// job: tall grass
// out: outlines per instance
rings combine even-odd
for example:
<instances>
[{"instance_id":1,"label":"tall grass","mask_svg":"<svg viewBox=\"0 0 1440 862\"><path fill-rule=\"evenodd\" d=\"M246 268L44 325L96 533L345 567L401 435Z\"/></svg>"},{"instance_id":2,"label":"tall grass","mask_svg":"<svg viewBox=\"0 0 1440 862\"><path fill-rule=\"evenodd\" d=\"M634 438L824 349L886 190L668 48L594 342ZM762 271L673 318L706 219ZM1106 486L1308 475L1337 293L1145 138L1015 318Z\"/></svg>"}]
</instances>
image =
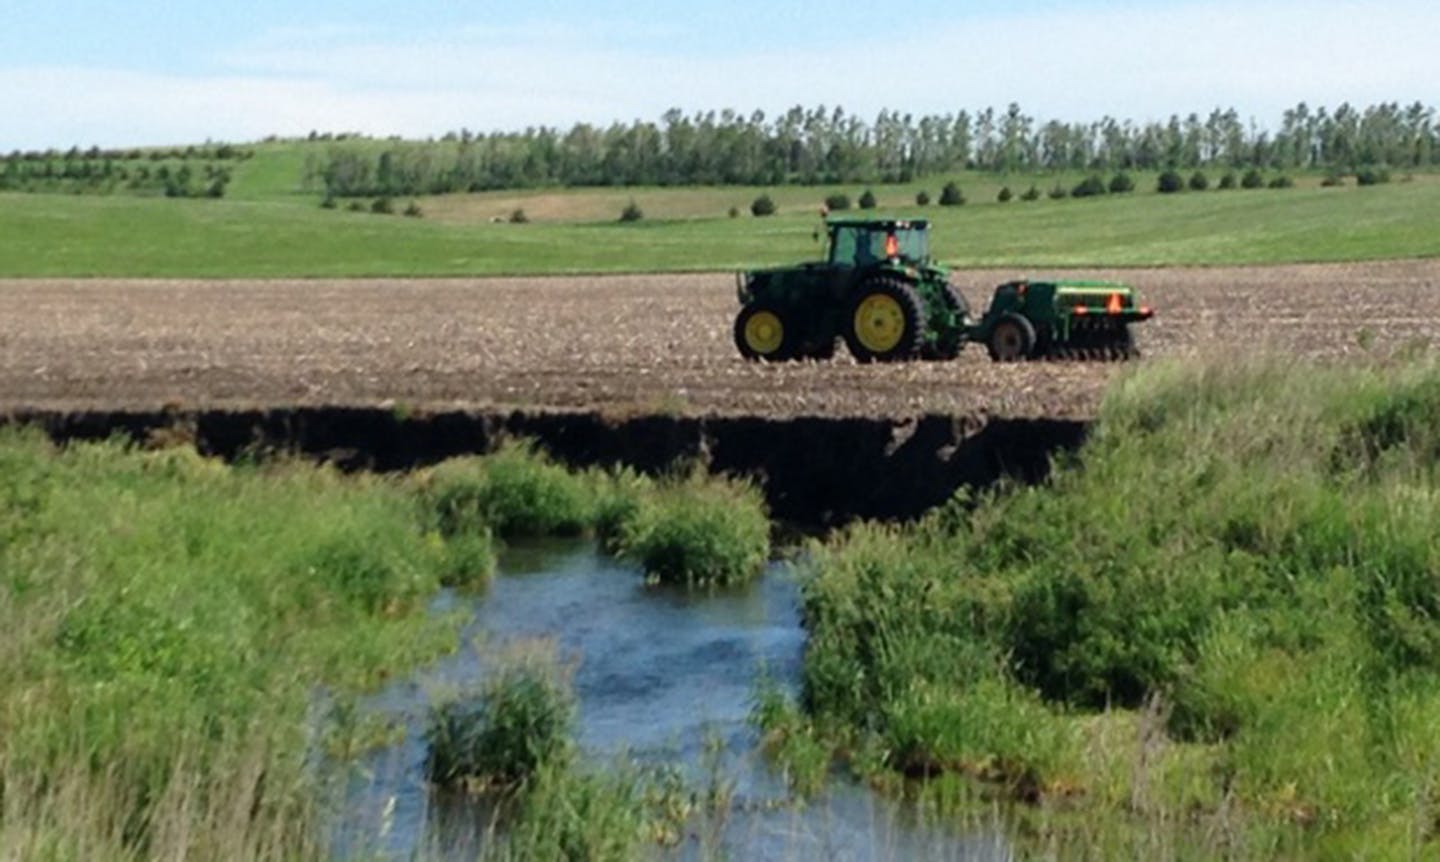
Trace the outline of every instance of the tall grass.
<instances>
[{"instance_id":1,"label":"tall grass","mask_svg":"<svg viewBox=\"0 0 1440 862\"><path fill-rule=\"evenodd\" d=\"M520 655L502 662L477 698L446 700L433 706L426 733L428 748L426 767L428 780L442 786L515 788L533 780L542 769L553 764L565 764L572 752L571 738L575 716L574 696L553 657L543 652Z\"/></svg>"},{"instance_id":2,"label":"tall grass","mask_svg":"<svg viewBox=\"0 0 1440 862\"><path fill-rule=\"evenodd\" d=\"M750 483L715 479L698 472L661 483L640 499L620 525L618 545L621 556L638 562L650 577L658 581L695 585L723 585L743 582L756 577L768 558L770 527L764 504L757 490Z\"/></svg>"},{"instance_id":3,"label":"tall grass","mask_svg":"<svg viewBox=\"0 0 1440 862\"><path fill-rule=\"evenodd\" d=\"M1048 485L960 497L913 528L860 525L815 551L814 572L804 589L810 639L804 693L812 715L879 740L887 767L923 774L952 773L981 778L991 791L1052 805L1074 798L1084 810L1113 814L1105 842L1135 848L1136 811L1176 824L1223 816L1251 854L1384 847L1399 855L1437 852L1436 776L1440 774L1440 459L1440 366L1428 361L1360 368L1299 367L1279 359L1150 365L1115 385L1103 407L1098 429L1073 463L1062 465ZM1073 837L1100 831L1050 823Z\"/></svg>"},{"instance_id":4,"label":"tall grass","mask_svg":"<svg viewBox=\"0 0 1440 862\"><path fill-rule=\"evenodd\" d=\"M605 550L637 563L653 581L712 586L746 581L758 574L770 554L770 526L763 499L751 482L709 476L698 470L680 472L657 481L628 470L572 472L555 463L531 443L510 443L489 456L456 459L437 466L419 481L420 495L439 531L453 538L494 530L502 536L593 534Z\"/></svg>"},{"instance_id":5,"label":"tall grass","mask_svg":"<svg viewBox=\"0 0 1440 862\"><path fill-rule=\"evenodd\" d=\"M147 454L116 444L86 444L57 450L38 435L0 431L0 652L0 856L80 858L287 857L312 852L319 843L312 826L323 795L309 763L319 728L311 715L316 687L360 690L455 646L455 621L426 615L425 603L457 561L447 541L422 529L412 498L396 483L372 478L343 478L328 470L294 463L236 470L179 449Z\"/></svg>"}]
</instances>

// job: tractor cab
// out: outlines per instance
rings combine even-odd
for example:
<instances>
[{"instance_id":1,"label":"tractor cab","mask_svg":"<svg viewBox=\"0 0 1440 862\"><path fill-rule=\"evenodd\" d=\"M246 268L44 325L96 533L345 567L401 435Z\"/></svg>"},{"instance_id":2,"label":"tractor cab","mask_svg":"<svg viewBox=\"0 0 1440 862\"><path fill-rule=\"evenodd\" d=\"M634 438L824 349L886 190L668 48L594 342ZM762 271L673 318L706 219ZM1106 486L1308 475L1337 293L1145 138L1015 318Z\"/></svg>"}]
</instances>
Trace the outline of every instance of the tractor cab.
<instances>
[{"instance_id":1,"label":"tractor cab","mask_svg":"<svg viewBox=\"0 0 1440 862\"><path fill-rule=\"evenodd\" d=\"M865 268L884 262L923 264L929 261L928 220L832 220L827 223L829 235L829 251L828 262L831 266Z\"/></svg>"}]
</instances>

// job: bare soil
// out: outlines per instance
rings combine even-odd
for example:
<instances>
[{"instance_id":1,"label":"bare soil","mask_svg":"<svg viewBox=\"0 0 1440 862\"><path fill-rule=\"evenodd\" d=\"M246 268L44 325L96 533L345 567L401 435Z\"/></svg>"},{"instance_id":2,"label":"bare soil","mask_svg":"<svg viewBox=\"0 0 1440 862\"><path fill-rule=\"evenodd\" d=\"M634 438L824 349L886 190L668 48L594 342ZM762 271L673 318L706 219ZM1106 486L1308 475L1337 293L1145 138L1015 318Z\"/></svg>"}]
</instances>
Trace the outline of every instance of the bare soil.
<instances>
[{"instance_id":1,"label":"bare soil","mask_svg":"<svg viewBox=\"0 0 1440 862\"><path fill-rule=\"evenodd\" d=\"M1039 362L996 366L976 344L954 362L859 366L840 350L835 361L771 365L747 363L738 356L731 335L736 304L733 275L713 274L462 280L192 281L80 280L0 281L0 410L42 410L264 407L314 405L392 406L398 410L455 408L598 409L617 414L896 416L922 414L1085 417L1093 413L1106 382L1135 363ZM1440 340L1440 260L1341 265L1068 272L1063 275L1113 278L1134 284L1159 315L1136 331L1147 361L1199 352L1276 352L1303 361L1332 361L1409 349ZM984 308L992 285L1022 275L1055 274L963 270L953 277L975 307Z\"/></svg>"}]
</instances>

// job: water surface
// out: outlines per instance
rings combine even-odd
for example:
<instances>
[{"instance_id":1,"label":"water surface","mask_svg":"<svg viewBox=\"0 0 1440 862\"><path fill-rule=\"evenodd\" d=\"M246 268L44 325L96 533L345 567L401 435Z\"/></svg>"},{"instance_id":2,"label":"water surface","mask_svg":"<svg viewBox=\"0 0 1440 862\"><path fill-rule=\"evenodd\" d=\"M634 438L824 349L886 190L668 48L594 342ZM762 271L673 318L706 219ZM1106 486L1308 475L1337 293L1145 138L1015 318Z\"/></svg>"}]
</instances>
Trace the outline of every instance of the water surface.
<instances>
[{"instance_id":1,"label":"water surface","mask_svg":"<svg viewBox=\"0 0 1440 862\"><path fill-rule=\"evenodd\" d=\"M443 687L473 688L507 647L538 639L549 640L570 670L578 704L577 737L584 756L598 765L619 759L676 766L698 788L718 774L734 790L718 848L722 856L745 859L1004 858L997 839L920 826L913 810L843 780L832 782L823 797L800 806L789 802L784 782L757 751L757 732L746 722L760 671L793 692L798 686L804 645L795 579L783 564L773 564L757 582L740 589L709 591L647 586L636 569L600 555L591 542L546 540L513 545L501 556L500 574L482 595L441 594L435 611L460 609L471 614L462 650L411 679L390 686L364 705L406 725L404 742L366 757L350 781L336 834L339 855L410 859L417 855L471 858L478 852L491 825L489 811L473 801L445 800L424 781L424 718L434 692ZM696 834L679 847L656 855L710 856L717 848Z\"/></svg>"}]
</instances>

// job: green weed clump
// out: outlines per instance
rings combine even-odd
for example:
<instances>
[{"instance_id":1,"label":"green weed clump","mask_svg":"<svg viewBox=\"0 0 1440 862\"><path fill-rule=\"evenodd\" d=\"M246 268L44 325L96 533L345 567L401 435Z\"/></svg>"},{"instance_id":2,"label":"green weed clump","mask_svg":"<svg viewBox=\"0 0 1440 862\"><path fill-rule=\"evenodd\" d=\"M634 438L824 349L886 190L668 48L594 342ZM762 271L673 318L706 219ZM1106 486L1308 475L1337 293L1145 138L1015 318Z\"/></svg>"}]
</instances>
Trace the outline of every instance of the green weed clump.
<instances>
[{"instance_id":1,"label":"green weed clump","mask_svg":"<svg viewBox=\"0 0 1440 862\"><path fill-rule=\"evenodd\" d=\"M624 520L617 545L621 556L639 563L649 577L657 581L694 585L725 585L748 581L759 573L768 558L770 525L761 495L752 485L740 481L708 478L699 473L657 484L651 493L641 498Z\"/></svg>"},{"instance_id":2,"label":"green weed clump","mask_svg":"<svg viewBox=\"0 0 1440 862\"><path fill-rule=\"evenodd\" d=\"M584 478L554 463L531 443L511 443L489 456L451 459L437 466L422 482L421 496L436 519L440 530L447 535L493 530L502 537L581 534L591 523L593 516L592 494Z\"/></svg>"},{"instance_id":3,"label":"green weed clump","mask_svg":"<svg viewBox=\"0 0 1440 862\"><path fill-rule=\"evenodd\" d=\"M445 787L515 788L531 780L544 767L564 764L572 753L571 737L575 715L575 698L552 655L543 653L516 656L503 663L486 683L478 699L447 701L432 709L425 736L429 747L426 764L427 777L434 783Z\"/></svg>"},{"instance_id":4,"label":"green weed clump","mask_svg":"<svg viewBox=\"0 0 1440 862\"><path fill-rule=\"evenodd\" d=\"M1318 368L1262 359L1152 364L1112 387L1091 440L1044 485L960 496L916 525L903 528L859 525L814 549L803 610L811 638L805 666L805 705L819 726L836 725L885 752L884 766L914 774L968 775L1007 795L1043 800L1082 796L1091 814L1141 811L1156 822L1228 817L1258 845L1307 853L1384 846L1424 856L1437 850L1435 776L1440 770L1440 725L1422 718L1440 699L1440 432L1440 364L1390 359L1366 367Z\"/></svg>"}]
</instances>

